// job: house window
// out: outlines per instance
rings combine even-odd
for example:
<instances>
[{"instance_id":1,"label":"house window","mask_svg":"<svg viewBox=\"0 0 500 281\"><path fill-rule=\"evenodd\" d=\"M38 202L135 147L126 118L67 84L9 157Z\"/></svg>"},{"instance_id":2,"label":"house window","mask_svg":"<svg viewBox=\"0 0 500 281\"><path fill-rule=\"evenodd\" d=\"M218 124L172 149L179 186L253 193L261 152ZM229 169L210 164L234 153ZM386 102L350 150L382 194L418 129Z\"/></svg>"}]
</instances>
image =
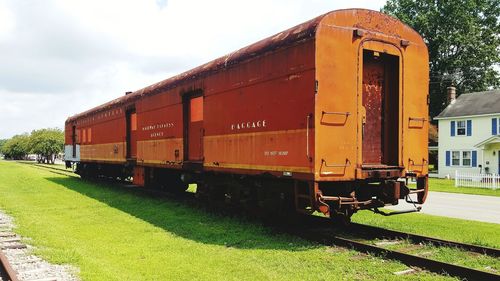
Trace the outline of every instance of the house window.
<instances>
[{"instance_id":1,"label":"house window","mask_svg":"<svg viewBox=\"0 0 500 281\"><path fill-rule=\"evenodd\" d=\"M457 121L457 131L456 133L459 137L460 135L465 136L466 134L466 121L464 120L460 121Z\"/></svg>"},{"instance_id":2,"label":"house window","mask_svg":"<svg viewBox=\"0 0 500 281\"><path fill-rule=\"evenodd\" d=\"M471 151L462 151L462 166L470 167L471 165Z\"/></svg>"},{"instance_id":3,"label":"house window","mask_svg":"<svg viewBox=\"0 0 500 281\"><path fill-rule=\"evenodd\" d=\"M451 121L450 127L451 131L451 136L472 136L472 120L458 120L456 121Z\"/></svg>"},{"instance_id":4,"label":"house window","mask_svg":"<svg viewBox=\"0 0 500 281\"><path fill-rule=\"evenodd\" d=\"M452 166L460 166L460 151L452 151Z\"/></svg>"},{"instance_id":5,"label":"house window","mask_svg":"<svg viewBox=\"0 0 500 281\"><path fill-rule=\"evenodd\" d=\"M466 167L471 167L472 161L472 152L469 150L465 150L463 151L451 151L451 159L452 157L451 165L453 166Z\"/></svg>"}]
</instances>

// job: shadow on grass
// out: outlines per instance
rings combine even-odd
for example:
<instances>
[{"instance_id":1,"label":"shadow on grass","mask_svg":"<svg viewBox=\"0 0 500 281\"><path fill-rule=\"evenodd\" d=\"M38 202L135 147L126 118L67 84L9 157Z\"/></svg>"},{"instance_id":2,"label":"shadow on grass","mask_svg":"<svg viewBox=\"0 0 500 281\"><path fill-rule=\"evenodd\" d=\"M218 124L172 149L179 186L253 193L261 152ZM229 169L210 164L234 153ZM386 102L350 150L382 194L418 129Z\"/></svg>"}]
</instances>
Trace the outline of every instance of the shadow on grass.
<instances>
[{"instance_id":1,"label":"shadow on grass","mask_svg":"<svg viewBox=\"0 0 500 281\"><path fill-rule=\"evenodd\" d=\"M50 177L46 179L57 184L129 214L175 235L201 243L219 245L242 249L275 249L291 251L302 251L316 248L320 246L289 235L273 232L272 228L266 227L259 223L253 222L244 216L232 216L228 214L222 215L212 211L208 212L204 208L195 206L181 199L177 200L163 196L155 196L142 191L124 187L117 184L106 182L93 182L71 177L66 178L56 177Z\"/></svg>"}]
</instances>

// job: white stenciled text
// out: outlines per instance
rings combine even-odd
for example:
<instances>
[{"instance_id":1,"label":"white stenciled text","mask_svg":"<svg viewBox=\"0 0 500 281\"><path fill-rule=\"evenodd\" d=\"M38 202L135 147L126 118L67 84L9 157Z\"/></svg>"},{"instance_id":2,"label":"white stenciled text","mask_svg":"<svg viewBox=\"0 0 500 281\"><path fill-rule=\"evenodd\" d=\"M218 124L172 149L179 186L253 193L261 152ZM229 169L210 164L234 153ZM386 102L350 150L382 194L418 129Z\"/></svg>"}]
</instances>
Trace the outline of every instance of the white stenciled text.
<instances>
[{"instance_id":1,"label":"white stenciled text","mask_svg":"<svg viewBox=\"0 0 500 281\"><path fill-rule=\"evenodd\" d=\"M233 124L231 124L231 130L253 129L262 128L266 128L267 124L266 120L260 120L256 121L250 121Z\"/></svg>"}]
</instances>

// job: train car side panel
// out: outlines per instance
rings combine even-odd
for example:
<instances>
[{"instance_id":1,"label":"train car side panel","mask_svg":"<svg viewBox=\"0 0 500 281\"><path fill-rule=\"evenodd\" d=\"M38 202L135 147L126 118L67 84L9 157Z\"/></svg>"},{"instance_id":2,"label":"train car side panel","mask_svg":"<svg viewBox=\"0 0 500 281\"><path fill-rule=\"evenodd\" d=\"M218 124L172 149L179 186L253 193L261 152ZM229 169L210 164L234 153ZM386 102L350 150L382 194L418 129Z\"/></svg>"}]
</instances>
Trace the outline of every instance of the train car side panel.
<instances>
[{"instance_id":1,"label":"train car side panel","mask_svg":"<svg viewBox=\"0 0 500 281\"><path fill-rule=\"evenodd\" d=\"M248 170L259 171L268 171L310 173L312 167L307 155L307 129L313 131L313 126L306 123L311 118L314 100L314 45L312 40L262 57L241 65L236 69L230 69L206 80L206 89L220 88L220 84L230 87L236 84L238 87L228 90L212 91L205 96L205 130L204 145L205 167L216 170L231 169L240 169L243 174ZM311 140L310 151L314 149Z\"/></svg>"},{"instance_id":2,"label":"train car side panel","mask_svg":"<svg viewBox=\"0 0 500 281\"><path fill-rule=\"evenodd\" d=\"M140 165L163 165L166 167L178 167L184 159L183 150L183 120L182 105L179 96L170 91L137 102L138 121L137 150L137 163Z\"/></svg>"},{"instance_id":3,"label":"train car side panel","mask_svg":"<svg viewBox=\"0 0 500 281\"><path fill-rule=\"evenodd\" d=\"M122 163L126 161L125 121L125 117L122 109L115 108L110 110L78 120L77 124L77 129L80 134L79 141L80 145L81 157L81 162L92 162L101 161L109 163Z\"/></svg>"}]
</instances>

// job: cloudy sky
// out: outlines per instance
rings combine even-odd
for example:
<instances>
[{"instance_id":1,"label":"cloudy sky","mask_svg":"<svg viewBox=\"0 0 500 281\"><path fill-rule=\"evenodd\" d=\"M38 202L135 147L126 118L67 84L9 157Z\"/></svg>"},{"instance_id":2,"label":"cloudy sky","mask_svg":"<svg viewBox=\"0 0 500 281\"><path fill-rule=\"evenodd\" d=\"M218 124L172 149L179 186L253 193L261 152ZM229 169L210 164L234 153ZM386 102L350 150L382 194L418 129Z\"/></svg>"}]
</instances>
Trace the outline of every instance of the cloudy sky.
<instances>
[{"instance_id":1,"label":"cloudy sky","mask_svg":"<svg viewBox=\"0 0 500 281\"><path fill-rule=\"evenodd\" d=\"M358 7L379 10L386 0L254 0L250 1L228 0L69 0L0 0L0 139L41 128L52 127L62 128L67 117L123 95L127 91L133 91L180 73L334 9Z\"/></svg>"}]
</instances>

